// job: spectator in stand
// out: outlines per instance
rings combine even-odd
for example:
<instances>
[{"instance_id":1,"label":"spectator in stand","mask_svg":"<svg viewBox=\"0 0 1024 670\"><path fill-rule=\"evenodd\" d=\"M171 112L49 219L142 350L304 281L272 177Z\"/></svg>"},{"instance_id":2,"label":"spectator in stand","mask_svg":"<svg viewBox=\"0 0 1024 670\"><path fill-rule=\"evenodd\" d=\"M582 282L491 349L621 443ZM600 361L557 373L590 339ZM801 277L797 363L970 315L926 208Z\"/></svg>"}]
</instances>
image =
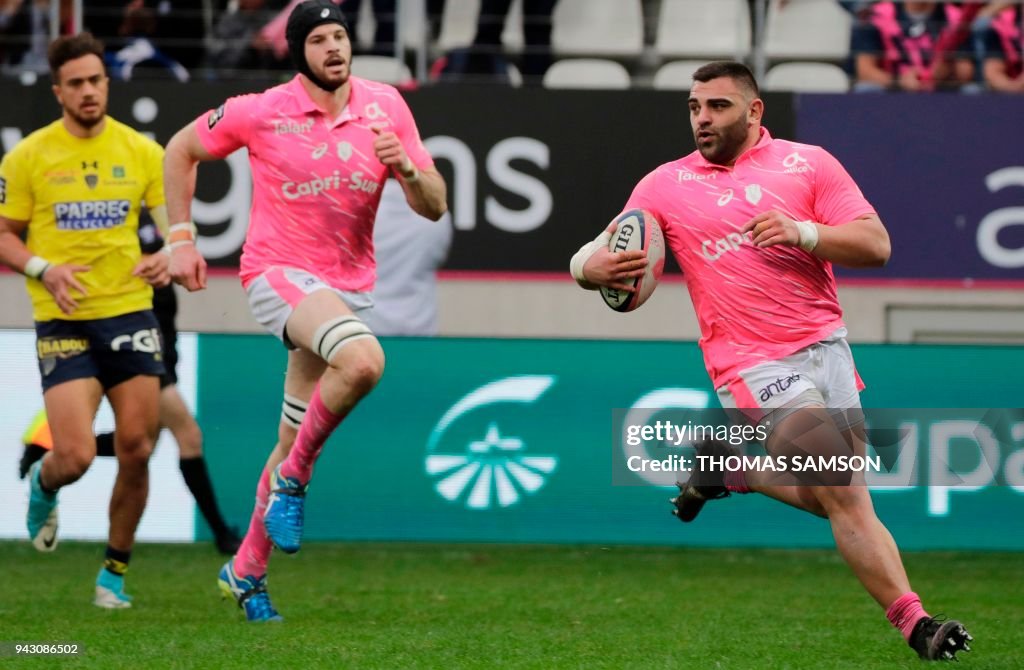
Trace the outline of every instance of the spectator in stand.
<instances>
[{"instance_id":1,"label":"spectator in stand","mask_svg":"<svg viewBox=\"0 0 1024 670\"><path fill-rule=\"evenodd\" d=\"M7 64L40 74L48 72L49 68L47 52L50 41L50 0L0 0L0 33L4 33L5 59ZM61 34L70 33L71 4L69 0L61 0L60 12Z\"/></svg>"},{"instance_id":2,"label":"spectator in stand","mask_svg":"<svg viewBox=\"0 0 1024 670\"><path fill-rule=\"evenodd\" d=\"M90 0L83 4L83 20L85 29L103 42L108 49L116 49L123 45L123 41L120 37L120 29L123 22L127 4L126 0Z\"/></svg>"},{"instance_id":3,"label":"spectator in stand","mask_svg":"<svg viewBox=\"0 0 1024 670\"><path fill-rule=\"evenodd\" d=\"M213 30L213 43L207 54L207 65L214 68L237 69L263 69L275 67L274 60L258 36L260 31L274 16L275 12L266 6L265 0L238 0L236 4L221 15Z\"/></svg>"},{"instance_id":4,"label":"spectator in stand","mask_svg":"<svg viewBox=\"0 0 1024 670\"><path fill-rule=\"evenodd\" d=\"M1020 6L1013 3L991 3L999 6L996 14L984 15L975 24L976 28L980 28L979 39L982 49L982 70L985 84L993 91L1009 93L1024 93L1024 66L1022 66L1022 48Z\"/></svg>"},{"instance_id":5,"label":"spectator in stand","mask_svg":"<svg viewBox=\"0 0 1024 670\"><path fill-rule=\"evenodd\" d=\"M188 69L193 69L199 66L204 59L206 26L203 18L204 0L134 0L154 10L157 18L153 40L158 49Z\"/></svg>"},{"instance_id":6,"label":"spectator in stand","mask_svg":"<svg viewBox=\"0 0 1024 670\"><path fill-rule=\"evenodd\" d=\"M398 5L397 0L371 0L374 19L376 26L372 44L370 48L360 52L386 56L393 56L395 51L396 27ZM357 21L362 4L362 0L341 0L339 4L347 16L351 17L354 26Z\"/></svg>"},{"instance_id":7,"label":"spectator in stand","mask_svg":"<svg viewBox=\"0 0 1024 670\"><path fill-rule=\"evenodd\" d=\"M507 15L511 8L512 0L481 0L476 36L468 48L455 50L445 56L440 73L445 78L458 79L465 75L489 76L508 81L508 61L501 39ZM557 0L523 0L522 11L524 48L519 68L526 84L540 84L544 74L551 63L551 48L552 14Z\"/></svg>"},{"instance_id":8,"label":"spectator in stand","mask_svg":"<svg viewBox=\"0 0 1024 670\"><path fill-rule=\"evenodd\" d=\"M112 77L126 81L132 79L136 68L144 69L155 75L169 75L179 82L187 82L190 78L188 70L180 63L157 47L152 38L156 31L157 17L154 11L140 2L132 2L125 10L125 15L119 32L122 37L128 40L125 46L112 53L109 49L105 55L105 60Z\"/></svg>"},{"instance_id":9,"label":"spectator in stand","mask_svg":"<svg viewBox=\"0 0 1024 670\"><path fill-rule=\"evenodd\" d=\"M949 3L926 2L906 0L902 2L879 2L872 5L866 18L854 25L851 42L855 74L854 91L878 91L888 89L908 91L926 91L938 88L958 88L973 83L974 67L968 41L953 35L961 24L961 13L968 10Z\"/></svg>"}]
</instances>

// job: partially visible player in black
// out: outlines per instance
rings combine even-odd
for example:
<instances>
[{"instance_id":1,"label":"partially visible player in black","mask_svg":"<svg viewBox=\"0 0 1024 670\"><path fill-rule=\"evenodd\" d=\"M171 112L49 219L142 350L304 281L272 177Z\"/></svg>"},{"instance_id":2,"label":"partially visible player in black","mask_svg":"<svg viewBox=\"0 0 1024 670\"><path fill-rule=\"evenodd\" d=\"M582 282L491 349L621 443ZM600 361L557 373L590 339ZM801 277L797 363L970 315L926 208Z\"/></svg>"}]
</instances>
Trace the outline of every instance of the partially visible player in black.
<instances>
[{"instance_id":1,"label":"partially visible player in black","mask_svg":"<svg viewBox=\"0 0 1024 670\"><path fill-rule=\"evenodd\" d=\"M185 482L214 535L215 544L222 554L232 555L237 551L241 541L236 532L225 523L218 506L202 452L202 433L177 389L176 365L178 360L175 319L177 311L176 295L173 284L153 290L153 309L158 321L163 340L164 363L166 372L160 379L160 425L170 430L179 446L180 468ZM33 463L41 458L52 445L48 439L49 429L44 420L36 420L23 439L25 447L20 464L20 477L24 477ZM138 232L142 254L158 253L162 248L164 241L153 221L147 217L141 217ZM114 456L114 433L110 432L96 435L97 456Z\"/></svg>"}]
</instances>

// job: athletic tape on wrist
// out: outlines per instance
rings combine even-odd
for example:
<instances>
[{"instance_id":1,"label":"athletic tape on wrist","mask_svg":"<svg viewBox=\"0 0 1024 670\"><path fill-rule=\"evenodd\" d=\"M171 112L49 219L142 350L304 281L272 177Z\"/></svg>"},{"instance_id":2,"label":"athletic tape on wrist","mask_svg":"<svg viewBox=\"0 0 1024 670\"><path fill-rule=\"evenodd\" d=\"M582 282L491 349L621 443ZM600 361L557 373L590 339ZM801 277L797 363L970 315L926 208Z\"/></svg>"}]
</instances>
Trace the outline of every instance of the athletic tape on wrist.
<instances>
[{"instance_id":1,"label":"athletic tape on wrist","mask_svg":"<svg viewBox=\"0 0 1024 670\"><path fill-rule=\"evenodd\" d=\"M799 246L803 249L809 252L813 251L819 241L819 233L816 224L811 221L797 221L795 222L799 232Z\"/></svg>"},{"instance_id":2,"label":"athletic tape on wrist","mask_svg":"<svg viewBox=\"0 0 1024 670\"><path fill-rule=\"evenodd\" d=\"M50 262L39 256L34 255L29 259L24 268L23 273L27 276L36 279L41 279L43 275L51 266Z\"/></svg>"},{"instance_id":3,"label":"athletic tape on wrist","mask_svg":"<svg viewBox=\"0 0 1024 670\"><path fill-rule=\"evenodd\" d=\"M417 166L411 161L413 160L407 158L405 162L399 167L398 173L402 180L408 183L414 183L420 179L420 172Z\"/></svg>"},{"instance_id":4,"label":"athletic tape on wrist","mask_svg":"<svg viewBox=\"0 0 1024 670\"><path fill-rule=\"evenodd\" d=\"M171 225L168 230L168 236L167 240L169 243L186 242L190 242L195 240L197 236L197 230L195 224L190 221L188 222L182 222Z\"/></svg>"},{"instance_id":5,"label":"athletic tape on wrist","mask_svg":"<svg viewBox=\"0 0 1024 670\"><path fill-rule=\"evenodd\" d=\"M598 237L584 245L580 249L572 258L570 262L570 272L575 281L583 288L590 290L596 290L598 286L588 281L585 276L583 270L584 266L589 259L602 247L607 248L609 242L611 238L611 233L607 231L603 231Z\"/></svg>"}]
</instances>

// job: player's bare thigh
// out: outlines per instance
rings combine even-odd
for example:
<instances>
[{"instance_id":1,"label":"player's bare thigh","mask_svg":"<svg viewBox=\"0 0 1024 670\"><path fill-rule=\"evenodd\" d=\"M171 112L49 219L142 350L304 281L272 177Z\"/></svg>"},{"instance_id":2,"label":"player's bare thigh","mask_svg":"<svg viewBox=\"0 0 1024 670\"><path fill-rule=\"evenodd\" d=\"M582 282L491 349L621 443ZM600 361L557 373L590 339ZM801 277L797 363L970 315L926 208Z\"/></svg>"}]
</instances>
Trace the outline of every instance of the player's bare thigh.
<instances>
[{"instance_id":1,"label":"player's bare thigh","mask_svg":"<svg viewBox=\"0 0 1024 670\"><path fill-rule=\"evenodd\" d=\"M102 386L96 378L80 378L58 384L48 389L43 395L53 440L53 460L61 463L59 479L64 480L70 477L77 478L87 470L96 454L96 446L93 428L93 421L103 396ZM69 481L46 481L48 485L56 487Z\"/></svg>"},{"instance_id":2,"label":"player's bare thigh","mask_svg":"<svg viewBox=\"0 0 1024 670\"><path fill-rule=\"evenodd\" d=\"M863 427L862 422L843 431L837 427L833 416L824 406L816 405L802 408L789 414L779 422L766 444L766 449L773 457L785 456L791 464L795 458L805 459L810 458L850 457L864 454ZM809 509L820 506L826 513L838 506L869 509L871 505L868 490L865 484L864 473L859 471L837 469L833 471L806 471L799 473L789 473L795 476L795 485L800 488L800 495Z\"/></svg>"},{"instance_id":3,"label":"player's bare thigh","mask_svg":"<svg viewBox=\"0 0 1024 670\"><path fill-rule=\"evenodd\" d=\"M342 317L355 317L354 313L336 292L326 289L311 292L294 309L286 324L286 334L293 344L315 355L319 355L317 343L313 340L322 325ZM340 348L329 363L333 367L338 368L345 372L346 367L354 368L368 366L383 369L384 355L382 348L375 337L361 337Z\"/></svg>"}]
</instances>

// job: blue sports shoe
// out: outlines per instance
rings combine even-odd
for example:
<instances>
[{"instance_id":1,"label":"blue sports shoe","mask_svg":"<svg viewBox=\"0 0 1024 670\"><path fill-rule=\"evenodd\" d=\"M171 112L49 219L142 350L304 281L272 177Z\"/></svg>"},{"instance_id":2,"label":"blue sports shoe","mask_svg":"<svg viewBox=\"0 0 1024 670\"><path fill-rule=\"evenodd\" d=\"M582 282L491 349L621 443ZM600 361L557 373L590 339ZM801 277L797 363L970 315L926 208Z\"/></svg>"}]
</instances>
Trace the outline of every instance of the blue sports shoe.
<instances>
[{"instance_id":1,"label":"blue sports shoe","mask_svg":"<svg viewBox=\"0 0 1024 670\"><path fill-rule=\"evenodd\" d=\"M30 495L26 521L29 536L34 547L41 552L49 552L54 550L57 545L58 518L57 513L57 496L56 492L49 494L43 491L40 479L42 460L35 462L29 470Z\"/></svg>"},{"instance_id":2,"label":"blue sports shoe","mask_svg":"<svg viewBox=\"0 0 1024 670\"><path fill-rule=\"evenodd\" d=\"M267 506L264 513L264 519L267 535L275 546L284 552L290 554L296 553L300 548L304 521L304 504L308 484L301 484L298 479L284 477L280 474L281 464L270 474L270 490Z\"/></svg>"},{"instance_id":3,"label":"blue sports shoe","mask_svg":"<svg viewBox=\"0 0 1024 670\"><path fill-rule=\"evenodd\" d=\"M131 597L124 592L124 577L112 573L102 566L97 577L95 590L94 605L107 609L122 609L131 607Z\"/></svg>"},{"instance_id":4,"label":"blue sports shoe","mask_svg":"<svg viewBox=\"0 0 1024 670\"><path fill-rule=\"evenodd\" d=\"M233 567L233 558L222 567L219 575L218 584L224 598L233 598L245 612L247 621L252 622L280 622L284 619L271 604L266 588L266 575L241 577L236 574Z\"/></svg>"}]
</instances>

